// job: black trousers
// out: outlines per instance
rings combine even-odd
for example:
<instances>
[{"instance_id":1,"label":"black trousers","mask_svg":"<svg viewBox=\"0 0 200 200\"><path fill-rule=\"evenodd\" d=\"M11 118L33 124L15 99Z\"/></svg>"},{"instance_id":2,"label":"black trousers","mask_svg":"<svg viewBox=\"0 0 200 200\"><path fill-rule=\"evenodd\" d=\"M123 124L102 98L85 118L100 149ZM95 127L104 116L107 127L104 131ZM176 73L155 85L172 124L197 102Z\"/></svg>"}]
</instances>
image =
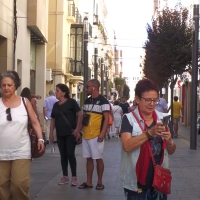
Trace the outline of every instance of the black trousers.
<instances>
[{"instance_id":1,"label":"black trousers","mask_svg":"<svg viewBox=\"0 0 200 200\"><path fill-rule=\"evenodd\" d=\"M57 142L60 153L61 159L61 163L63 174L63 176L68 176L68 160L70 165L72 176L76 176L76 172L77 164L75 154L75 148L76 144L75 143L75 139L73 135L70 135L66 136L58 136L57 138Z\"/></svg>"}]
</instances>

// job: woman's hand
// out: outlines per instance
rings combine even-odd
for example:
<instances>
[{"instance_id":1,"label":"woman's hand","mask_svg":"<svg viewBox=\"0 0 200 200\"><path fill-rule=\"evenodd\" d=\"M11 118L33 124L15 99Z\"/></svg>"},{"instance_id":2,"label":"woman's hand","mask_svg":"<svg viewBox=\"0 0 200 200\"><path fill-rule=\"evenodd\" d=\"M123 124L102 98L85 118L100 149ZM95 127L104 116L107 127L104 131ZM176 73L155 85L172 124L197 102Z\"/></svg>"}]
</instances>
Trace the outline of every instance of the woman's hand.
<instances>
[{"instance_id":1,"label":"woman's hand","mask_svg":"<svg viewBox=\"0 0 200 200\"><path fill-rule=\"evenodd\" d=\"M45 148L44 143L43 141L38 141L38 149L40 153L44 151Z\"/></svg>"},{"instance_id":2,"label":"woman's hand","mask_svg":"<svg viewBox=\"0 0 200 200\"><path fill-rule=\"evenodd\" d=\"M167 125L166 130L167 131L161 132L161 135L164 140L165 139L168 145L171 145L173 142L171 134L169 130L169 128Z\"/></svg>"},{"instance_id":3,"label":"woman's hand","mask_svg":"<svg viewBox=\"0 0 200 200\"><path fill-rule=\"evenodd\" d=\"M158 122L157 124L150 129L149 128L148 132L151 136L155 135L162 136L162 132L165 132L166 131L166 127L164 126L162 122Z\"/></svg>"}]
</instances>

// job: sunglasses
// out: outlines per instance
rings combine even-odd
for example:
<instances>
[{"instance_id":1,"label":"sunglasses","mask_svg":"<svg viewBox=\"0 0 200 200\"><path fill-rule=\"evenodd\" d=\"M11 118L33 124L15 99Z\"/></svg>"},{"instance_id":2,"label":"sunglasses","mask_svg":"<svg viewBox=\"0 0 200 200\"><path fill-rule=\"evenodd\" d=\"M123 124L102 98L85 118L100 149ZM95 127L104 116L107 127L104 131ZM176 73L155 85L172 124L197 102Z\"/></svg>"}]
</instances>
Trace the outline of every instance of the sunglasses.
<instances>
[{"instance_id":1,"label":"sunglasses","mask_svg":"<svg viewBox=\"0 0 200 200\"><path fill-rule=\"evenodd\" d=\"M9 108L6 109L7 119L8 121L12 121L11 113L11 109Z\"/></svg>"},{"instance_id":2,"label":"sunglasses","mask_svg":"<svg viewBox=\"0 0 200 200\"><path fill-rule=\"evenodd\" d=\"M86 89L88 89L90 87L95 87L92 85L93 86L86 85Z\"/></svg>"}]
</instances>

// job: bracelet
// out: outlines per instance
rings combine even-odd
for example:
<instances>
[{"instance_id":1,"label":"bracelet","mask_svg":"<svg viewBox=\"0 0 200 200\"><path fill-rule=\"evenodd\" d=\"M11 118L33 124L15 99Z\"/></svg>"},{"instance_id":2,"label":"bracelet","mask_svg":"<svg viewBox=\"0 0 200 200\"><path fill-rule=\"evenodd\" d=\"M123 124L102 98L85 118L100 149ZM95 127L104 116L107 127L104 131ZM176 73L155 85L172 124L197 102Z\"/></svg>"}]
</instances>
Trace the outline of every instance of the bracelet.
<instances>
[{"instance_id":1,"label":"bracelet","mask_svg":"<svg viewBox=\"0 0 200 200\"><path fill-rule=\"evenodd\" d=\"M168 144L166 145L172 147L174 144L174 142L173 139L171 144Z\"/></svg>"},{"instance_id":2,"label":"bracelet","mask_svg":"<svg viewBox=\"0 0 200 200\"><path fill-rule=\"evenodd\" d=\"M143 133L145 133L148 139L148 140L152 140L153 139L153 135L152 137L147 130Z\"/></svg>"},{"instance_id":3,"label":"bracelet","mask_svg":"<svg viewBox=\"0 0 200 200\"><path fill-rule=\"evenodd\" d=\"M38 139L38 142L40 142L40 141L44 143L44 140L42 139Z\"/></svg>"}]
</instances>

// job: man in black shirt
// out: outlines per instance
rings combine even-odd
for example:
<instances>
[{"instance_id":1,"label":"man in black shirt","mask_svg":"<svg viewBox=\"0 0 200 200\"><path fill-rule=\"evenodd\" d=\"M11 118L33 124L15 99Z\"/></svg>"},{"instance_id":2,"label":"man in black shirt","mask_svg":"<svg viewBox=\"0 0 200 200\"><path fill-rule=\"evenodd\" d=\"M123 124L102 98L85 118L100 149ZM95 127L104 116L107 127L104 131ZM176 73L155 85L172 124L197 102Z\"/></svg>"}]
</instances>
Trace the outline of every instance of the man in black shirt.
<instances>
[{"instance_id":1,"label":"man in black shirt","mask_svg":"<svg viewBox=\"0 0 200 200\"><path fill-rule=\"evenodd\" d=\"M126 97L122 97L122 101L119 106L122 108L123 112L123 114L128 113L128 108L130 107L128 101L127 103Z\"/></svg>"}]
</instances>

